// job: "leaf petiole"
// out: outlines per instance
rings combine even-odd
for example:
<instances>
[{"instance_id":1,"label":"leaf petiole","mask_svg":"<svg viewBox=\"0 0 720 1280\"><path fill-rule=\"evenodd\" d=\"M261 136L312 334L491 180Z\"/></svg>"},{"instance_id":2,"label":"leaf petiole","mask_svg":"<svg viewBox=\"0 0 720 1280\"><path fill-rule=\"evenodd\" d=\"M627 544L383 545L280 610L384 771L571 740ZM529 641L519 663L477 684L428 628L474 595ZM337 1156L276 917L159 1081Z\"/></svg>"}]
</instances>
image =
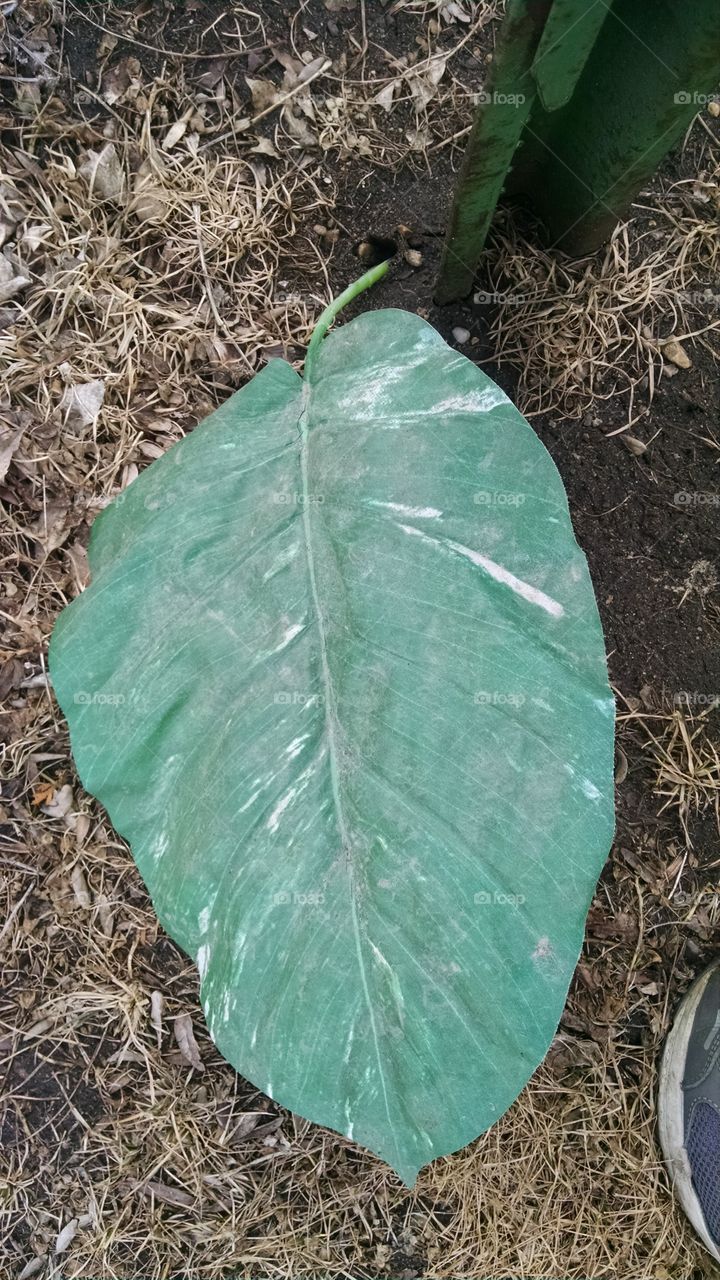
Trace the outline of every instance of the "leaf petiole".
<instances>
[{"instance_id":1,"label":"leaf petiole","mask_svg":"<svg viewBox=\"0 0 720 1280\"><path fill-rule=\"evenodd\" d=\"M340 311L361 293L372 286L387 273L390 265L390 258L371 268L358 279L352 283L335 299L321 313L314 330L307 350L304 373L306 380L312 370L321 342Z\"/></svg>"}]
</instances>

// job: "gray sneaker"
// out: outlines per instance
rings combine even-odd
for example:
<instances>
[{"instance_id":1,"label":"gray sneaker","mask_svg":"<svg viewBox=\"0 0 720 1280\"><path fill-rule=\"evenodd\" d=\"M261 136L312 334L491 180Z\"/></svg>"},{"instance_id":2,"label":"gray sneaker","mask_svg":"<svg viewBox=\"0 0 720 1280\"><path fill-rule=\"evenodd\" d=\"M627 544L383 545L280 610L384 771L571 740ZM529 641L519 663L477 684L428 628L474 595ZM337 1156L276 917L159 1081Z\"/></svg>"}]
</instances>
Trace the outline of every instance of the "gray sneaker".
<instances>
[{"instance_id":1,"label":"gray sneaker","mask_svg":"<svg viewBox=\"0 0 720 1280\"><path fill-rule=\"evenodd\" d=\"M716 1260L720 1261L720 964L719 960L694 983L681 1004L666 1042L660 1072L658 1100L659 1133L661 1145L678 1200L706 1248Z\"/></svg>"}]
</instances>

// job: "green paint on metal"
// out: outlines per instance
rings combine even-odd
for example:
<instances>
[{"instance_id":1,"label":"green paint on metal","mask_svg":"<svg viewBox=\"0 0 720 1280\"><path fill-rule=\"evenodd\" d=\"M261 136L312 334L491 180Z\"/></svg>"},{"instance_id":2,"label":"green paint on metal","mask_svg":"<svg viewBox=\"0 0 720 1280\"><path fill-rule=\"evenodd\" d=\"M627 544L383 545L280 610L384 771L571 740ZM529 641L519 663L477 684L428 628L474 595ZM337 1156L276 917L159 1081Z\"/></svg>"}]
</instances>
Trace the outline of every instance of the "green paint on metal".
<instances>
[{"instance_id":1,"label":"green paint on metal","mask_svg":"<svg viewBox=\"0 0 720 1280\"><path fill-rule=\"evenodd\" d=\"M716 0L696 0L692 5L663 0L640 6L636 0L617 0L584 6L579 0L556 0L552 7L527 0L512 0L500 35L486 101L477 111L455 197L436 293L438 302L450 301L469 292L499 196L526 201L545 225L548 242L574 254L589 253L603 243L669 149L677 142L720 78L720 10ZM513 98L523 96L522 109L513 108Z\"/></svg>"},{"instance_id":2,"label":"green paint on metal","mask_svg":"<svg viewBox=\"0 0 720 1280\"><path fill-rule=\"evenodd\" d=\"M526 196L545 225L549 242L574 255L593 251L606 240L669 149L679 142L695 115L720 80L720 8L716 0L694 0L693 4L676 4L674 0L654 0L652 5L638 6L635 0L615 0L568 105L556 112L544 112L537 102L508 180L508 194Z\"/></svg>"},{"instance_id":3,"label":"green paint on metal","mask_svg":"<svg viewBox=\"0 0 720 1280\"><path fill-rule=\"evenodd\" d=\"M536 90L531 67L551 2L547 0L531 5L525 0L509 0L483 99L477 110L466 149L452 207L434 299L441 304L466 295L471 289L480 254L515 151L531 109Z\"/></svg>"},{"instance_id":4,"label":"green paint on metal","mask_svg":"<svg viewBox=\"0 0 720 1280\"><path fill-rule=\"evenodd\" d=\"M473 1140L509 1107L551 1043L582 942L585 917L612 833L613 700L607 683L602 636L586 562L574 539L562 483L546 450L500 389L415 314L383 310L359 317L311 346L305 381L283 361L273 361L204 423L152 465L96 520L90 546L91 586L63 612L53 634L49 664L82 781L127 838L165 928L198 964L207 1026L223 1054L246 1077L280 1104L369 1146L411 1185L420 1166Z\"/></svg>"},{"instance_id":5,"label":"green paint on metal","mask_svg":"<svg viewBox=\"0 0 720 1280\"><path fill-rule=\"evenodd\" d=\"M596 0L588 5L588 0L554 0L532 66L532 70L545 111L553 111L568 102L594 45L601 27L608 14L608 6L601 0Z\"/></svg>"}]
</instances>

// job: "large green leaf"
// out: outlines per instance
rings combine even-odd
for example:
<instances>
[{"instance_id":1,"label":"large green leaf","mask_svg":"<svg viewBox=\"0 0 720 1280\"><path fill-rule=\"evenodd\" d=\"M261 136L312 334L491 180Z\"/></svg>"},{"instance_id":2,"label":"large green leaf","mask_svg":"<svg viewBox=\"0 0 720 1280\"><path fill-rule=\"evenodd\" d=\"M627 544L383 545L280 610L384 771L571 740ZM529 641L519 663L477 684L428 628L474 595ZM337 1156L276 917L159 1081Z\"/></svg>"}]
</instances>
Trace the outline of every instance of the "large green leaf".
<instances>
[{"instance_id":1,"label":"large green leaf","mask_svg":"<svg viewBox=\"0 0 720 1280\"><path fill-rule=\"evenodd\" d=\"M165 928L198 963L208 1026L221 1051L240 1072L283 1105L370 1146L410 1184L423 1164L468 1142L504 1113L545 1053L558 1022L581 944L586 911L611 838L613 705L606 679L602 637L586 563L574 540L561 481L546 450L500 389L416 315L388 309L363 315L332 333L309 359L305 383L285 362L274 361L188 437L149 467L95 523L90 551L92 586L61 615L51 649L51 675L70 726L79 775L130 843Z\"/></svg>"}]
</instances>

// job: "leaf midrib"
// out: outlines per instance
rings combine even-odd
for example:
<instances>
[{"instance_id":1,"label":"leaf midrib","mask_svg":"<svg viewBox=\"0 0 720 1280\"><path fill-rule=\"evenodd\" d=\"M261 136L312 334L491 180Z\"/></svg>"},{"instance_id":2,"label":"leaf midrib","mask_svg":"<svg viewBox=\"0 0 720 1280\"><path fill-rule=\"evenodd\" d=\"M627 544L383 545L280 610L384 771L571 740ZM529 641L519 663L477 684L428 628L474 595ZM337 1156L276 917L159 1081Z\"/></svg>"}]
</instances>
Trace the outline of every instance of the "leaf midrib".
<instances>
[{"instance_id":1,"label":"leaf midrib","mask_svg":"<svg viewBox=\"0 0 720 1280\"><path fill-rule=\"evenodd\" d=\"M398 1153L402 1150L396 1135L391 1114L378 1037L377 1028L362 948L362 937L357 906L356 883L351 844L343 806L338 765L337 720L334 690L328 659L325 625L318 592L310 515L311 507L309 487L309 427L311 388L306 377L304 381L299 422L303 534L313 608L318 631L325 710L325 727L328 743L328 753L332 793L338 829L348 876L352 924L361 983L370 1023L387 1119Z\"/></svg>"}]
</instances>

